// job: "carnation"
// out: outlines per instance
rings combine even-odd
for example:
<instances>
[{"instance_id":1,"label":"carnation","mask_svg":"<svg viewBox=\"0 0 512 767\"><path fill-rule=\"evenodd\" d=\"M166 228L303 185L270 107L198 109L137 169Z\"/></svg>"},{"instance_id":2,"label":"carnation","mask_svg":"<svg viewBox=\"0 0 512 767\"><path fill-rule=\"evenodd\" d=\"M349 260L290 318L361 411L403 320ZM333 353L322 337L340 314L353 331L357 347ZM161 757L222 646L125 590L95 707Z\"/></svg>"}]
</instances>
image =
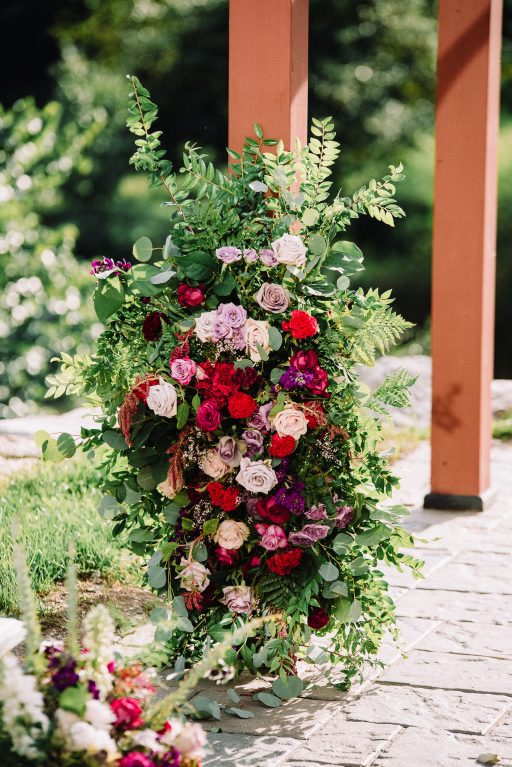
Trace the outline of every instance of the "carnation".
<instances>
[{"instance_id":1,"label":"carnation","mask_svg":"<svg viewBox=\"0 0 512 767\"><path fill-rule=\"evenodd\" d=\"M162 323L162 319L168 320L167 315L161 312L150 312L145 318L142 325L142 332L146 341L156 341L161 337L163 330Z\"/></svg>"},{"instance_id":2,"label":"carnation","mask_svg":"<svg viewBox=\"0 0 512 767\"><path fill-rule=\"evenodd\" d=\"M267 561L267 566L269 570L281 576L288 575L300 565L303 556L303 552L301 549L294 548L272 555Z\"/></svg>"},{"instance_id":3,"label":"carnation","mask_svg":"<svg viewBox=\"0 0 512 767\"><path fill-rule=\"evenodd\" d=\"M272 436L269 452L273 456L279 458L285 457L291 454L295 448L296 444L296 440L291 436L287 435L282 437L277 433Z\"/></svg>"},{"instance_id":4,"label":"carnation","mask_svg":"<svg viewBox=\"0 0 512 767\"><path fill-rule=\"evenodd\" d=\"M305 311L297 310L292 311L290 320L281 322L283 330L290 332L293 338L298 339L303 339L315 335L319 329L316 319Z\"/></svg>"},{"instance_id":5,"label":"carnation","mask_svg":"<svg viewBox=\"0 0 512 767\"><path fill-rule=\"evenodd\" d=\"M309 627L315 630L320 630L326 627L329 622L329 616L326 611L321 608L314 608L309 611L307 623Z\"/></svg>"},{"instance_id":6,"label":"carnation","mask_svg":"<svg viewBox=\"0 0 512 767\"><path fill-rule=\"evenodd\" d=\"M250 396L242 392L237 392L231 396L228 401L228 408L230 415L234 418L249 418L256 410L258 406L255 400Z\"/></svg>"}]
</instances>

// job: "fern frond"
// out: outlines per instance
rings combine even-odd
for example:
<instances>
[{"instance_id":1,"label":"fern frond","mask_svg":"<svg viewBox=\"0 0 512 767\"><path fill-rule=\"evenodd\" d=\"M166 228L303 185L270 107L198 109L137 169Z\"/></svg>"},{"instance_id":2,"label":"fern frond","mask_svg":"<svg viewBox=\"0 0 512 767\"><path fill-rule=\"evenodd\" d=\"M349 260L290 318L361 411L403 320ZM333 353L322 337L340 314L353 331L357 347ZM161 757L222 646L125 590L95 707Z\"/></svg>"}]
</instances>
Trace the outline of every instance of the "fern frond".
<instances>
[{"instance_id":1,"label":"fern frond","mask_svg":"<svg viewBox=\"0 0 512 767\"><path fill-rule=\"evenodd\" d=\"M352 354L354 360L368 366L374 366L377 352L384 354L394 345L406 329L412 327L412 323L407 322L402 316L396 313L388 306L373 307L375 308L361 316L362 326L353 333L352 340Z\"/></svg>"},{"instance_id":2,"label":"fern frond","mask_svg":"<svg viewBox=\"0 0 512 767\"><path fill-rule=\"evenodd\" d=\"M185 150L183 154L183 166L180 170L180 173L184 174L182 188L193 189L196 193L196 199L200 199L205 196L213 201L222 193L227 194L232 196L234 193L230 186L229 178L220 171L214 167L213 162L205 162L206 155L200 154L199 148L189 142L185 143Z\"/></svg>"},{"instance_id":3,"label":"fern frond","mask_svg":"<svg viewBox=\"0 0 512 767\"><path fill-rule=\"evenodd\" d=\"M354 193L351 206L352 210L358 214L366 214L394 228L394 219L404 217L405 213L394 198L396 190L395 183L405 179L401 162L397 167L389 166L391 173L383 177L382 181L378 182L374 179Z\"/></svg>"},{"instance_id":4,"label":"fern frond","mask_svg":"<svg viewBox=\"0 0 512 767\"><path fill-rule=\"evenodd\" d=\"M400 408L408 407L411 403L411 389L417 381L417 376L411 376L405 368L401 368L393 374L387 374L383 381L375 391L367 404L368 407L377 412L383 414L387 413L386 409L383 405Z\"/></svg>"},{"instance_id":5,"label":"fern frond","mask_svg":"<svg viewBox=\"0 0 512 767\"><path fill-rule=\"evenodd\" d=\"M288 579L273 573L269 573L258 585L258 591L260 599L266 608L273 608L277 610L285 610L295 593L294 586L294 582Z\"/></svg>"}]
</instances>

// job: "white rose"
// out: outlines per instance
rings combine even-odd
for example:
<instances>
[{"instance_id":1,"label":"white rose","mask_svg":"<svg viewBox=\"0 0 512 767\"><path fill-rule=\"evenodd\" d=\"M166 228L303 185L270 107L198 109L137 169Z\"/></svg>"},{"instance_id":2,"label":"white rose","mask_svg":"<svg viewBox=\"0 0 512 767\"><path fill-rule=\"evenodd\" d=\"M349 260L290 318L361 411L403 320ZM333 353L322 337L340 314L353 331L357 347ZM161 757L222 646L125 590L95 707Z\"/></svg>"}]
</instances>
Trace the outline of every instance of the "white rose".
<instances>
[{"instance_id":1,"label":"white rose","mask_svg":"<svg viewBox=\"0 0 512 767\"><path fill-rule=\"evenodd\" d=\"M272 243L272 247L276 259L279 263L299 267L303 266L306 262L306 256L307 250L301 238L297 235L286 234Z\"/></svg>"},{"instance_id":2,"label":"white rose","mask_svg":"<svg viewBox=\"0 0 512 767\"><path fill-rule=\"evenodd\" d=\"M245 340L247 352L253 362L257 362L261 361L261 357L257 347L258 344L266 352L270 351L269 334L268 329L269 323L265 321L260 321L249 318L245 324Z\"/></svg>"},{"instance_id":3,"label":"white rose","mask_svg":"<svg viewBox=\"0 0 512 767\"><path fill-rule=\"evenodd\" d=\"M78 721L71 725L65 734L68 746L72 751L85 751L86 753L95 754L104 751L110 756L116 756L118 753L116 743L105 730L96 728L84 721Z\"/></svg>"},{"instance_id":4,"label":"white rose","mask_svg":"<svg viewBox=\"0 0 512 767\"><path fill-rule=\"evenodd\" d=\"M129 734L134 744L153 752L158 753L162 753L166 750L164 745L160 741L160 737L157 732L149 728L137 731L131 731Z\"/></svg>"},{"instance_id":5,"label":"white rose","mask_svg":"<svg viewBox=\"0 0 512 767\"><path fill-rule=\"evenodd\" d=\"M245 523L230 519L221 522L214 536L214 541L225 549L232 550L239 549L248 538L250 531L248 527Z\"/></svg>"},{"instance_id":6,"label":"white rose","mask_svg":"<svg viewBox=\"0 0 512 767\"><path fill-rule=\"evenodd\" d=\"M209 578L210 572L205 566L198 562L182 558L181 563L180 564L184 566L178 576L181 582L182 587L187 591L197 591L202 592L207 588L210 582Z\"/></svg>"},{"instance_id":7,"label":"white rose","mask_svg":"<svg viewBox=\"0 0 512 767\"><path fill-rule=\"evenodd\" d=\"M204 473L215 480L222 478L227 473L230 471L230 467L222 460L216 448L212 448L200 458L200 466Z\"/></svg>"},{"instance_id":8,"label":"white rose","mask_svg":"<svg viewBox=\"0 0 512 767\"><path fill-rule=\"evenodd\" d=\"M280 437L290 436L297 440L307 432L308 423L303 411L295 409L292 405L287 405L284 410L277 413L273 419L273 426Z\"/></svg>"},{"instance_id":9,"label":"white rose","mask_svg":"<svg viewBox=\"0 0 512 767\"><path fill-rule=\"evenodd\" d=\"M211 341L213 337L213 327L217 320L218 319L216 311L208 311L210 312L205 312L195 318L195 332L200 341L205 342Z\"/></svg>"},{"instance_id":10,"label":"white rose","mask_svg":"<svg viewBox=\"0 0 512 767\"><path fill-rule=\"evenodd\" d=\"M184 755L187 760L202 760L205 755L205 746L207 742L207 738L200 724L190 722L186 722L181 729L172 742L172 744L180 753Z\"/></svg>"},{"instance_id":11,"label":"white rose","mask_svg":"<svg viewBox=\"0 0 512 767\"><path fill-rule=\"evenodd\" d=\"M22 621L12 618L0 618L0 657L6 653L9 652L23 641L26 635L26 630Z\"/></svg>"},{"instance_id":12,"label":"white rose","mask_svg":"<svg viewBox=\"0 0 512 767\"><path fill-rule=\"evenodd\" d=\"M247 457L242 457L240 465L240 469L236 477L237 482L250 492L268 494L271 489L277 484L277 478L273 469L264 460L252 461Z\"/></svg>"},{"instance_id":13,"label":"white rose","mask_svg":"<svg viewBox=\"0 0 512 767\"><path fill-rule=\"evenodd\" d=\"M149 392L146 402L148 406L155 414L169 418L176 415L177 411L177 392L174 386L159 376L159 384L151 386Z\"/></svg>"}]
</instances>

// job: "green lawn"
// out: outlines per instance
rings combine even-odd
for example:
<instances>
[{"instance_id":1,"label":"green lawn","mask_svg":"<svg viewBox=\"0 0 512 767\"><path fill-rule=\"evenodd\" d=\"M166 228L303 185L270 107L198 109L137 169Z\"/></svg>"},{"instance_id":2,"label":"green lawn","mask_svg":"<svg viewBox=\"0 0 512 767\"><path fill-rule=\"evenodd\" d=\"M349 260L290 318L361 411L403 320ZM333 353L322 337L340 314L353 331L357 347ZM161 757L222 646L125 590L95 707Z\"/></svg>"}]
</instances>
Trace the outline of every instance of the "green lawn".
<instances>
[{"instance_id":1,"label":"green lawn","mask_svg":"<svg viewBox=\"0 0 512 767\"><path fill-rule=\"evenodd\" d=\"M82 455L57 465L42 463L31 470L13 476L6 486L0 487L0 613L12 614L16 611L17 599L15 579L12 563L12 548L11 525L14 518L20 530L20 538L25 548L33 587L38 594L43 594L65 577L69 542L73 541L76 551L76 563L80 577L99 572L103 578L118 577L125 568L121 546L112 539L110 527L99 516L97 509L100 494L95 485L95 472Z\"/></svg>"}]
</instances>

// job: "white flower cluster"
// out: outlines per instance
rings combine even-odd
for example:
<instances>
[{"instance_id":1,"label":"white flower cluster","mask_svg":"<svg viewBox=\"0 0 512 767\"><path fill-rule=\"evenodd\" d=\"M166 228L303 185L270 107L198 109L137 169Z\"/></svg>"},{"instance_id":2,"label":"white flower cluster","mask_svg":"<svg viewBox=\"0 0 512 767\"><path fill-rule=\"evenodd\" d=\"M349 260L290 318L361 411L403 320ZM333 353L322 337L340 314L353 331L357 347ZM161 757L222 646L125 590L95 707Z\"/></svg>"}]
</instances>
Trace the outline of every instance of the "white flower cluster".
<instances>
[{"instance_id":1,"label":"white flower cluster","mask_svg":"<svg viewBox=\"0 0 512 767\"><path fill-rule=\"evenodd\" d=\"M66 747L71 751L85 752L91 754L106 752L109 761L113 760L119 756L116 743L109 733L110 729L115 717L109 706L97 700L87 700L84 717L80 718L75 714L59 709L55 713L56 720L60 731L65 739Z\"/></svg>"},{"instance_id":2,"label":"white flower cluster","mask_svg":"<svg viewBox=\"0 0 512 767\"><path fill-rule=\"evenodd\" d=\"M24 674L16 659L8 654L0 660L0 702L2 706L2 727L9 735L15 752L21 756L34 760L41 755L38 743L47 733L49 726L49 721L43 709L43 696L37 689L34 675Z\"/></svg>"},{"instance_id":3,"label":"white flower cluster","mask_svg":"<svg viewBox=\"0 0 512 767\"><path fill-rule=\"evenodd\" d=\"M113 660L112 649L115 637L113 620L107 608L102 605L97 605L89 611L84 621L84 647L88 651L85 657L87 667L94 671L94 679L99 690L101 698L105 697L112 687L112 675L108 670L107 665Z\"/></svg>"}]
</instances>

